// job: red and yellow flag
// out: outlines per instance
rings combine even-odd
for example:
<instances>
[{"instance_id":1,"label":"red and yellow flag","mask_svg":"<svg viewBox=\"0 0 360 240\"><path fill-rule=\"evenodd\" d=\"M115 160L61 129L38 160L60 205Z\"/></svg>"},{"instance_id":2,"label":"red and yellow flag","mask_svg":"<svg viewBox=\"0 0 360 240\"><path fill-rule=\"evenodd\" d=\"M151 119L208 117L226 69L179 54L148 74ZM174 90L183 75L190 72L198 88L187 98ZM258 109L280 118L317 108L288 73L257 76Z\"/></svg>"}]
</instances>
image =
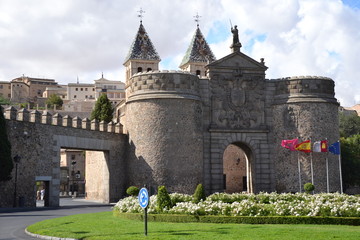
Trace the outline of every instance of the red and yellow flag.
<instances>
[{"instance_id":1,"label":"red and yellow flag","mask_svg":"<svg viewBox=\"0 0 360 240\"><path fill-rule=\"evenodd\" d=\"M305 141L304 141L296 145L295 148L296 150L301 151L308 153L311 152L311 141L309 140Z\"/></svg>"}]
</instances>

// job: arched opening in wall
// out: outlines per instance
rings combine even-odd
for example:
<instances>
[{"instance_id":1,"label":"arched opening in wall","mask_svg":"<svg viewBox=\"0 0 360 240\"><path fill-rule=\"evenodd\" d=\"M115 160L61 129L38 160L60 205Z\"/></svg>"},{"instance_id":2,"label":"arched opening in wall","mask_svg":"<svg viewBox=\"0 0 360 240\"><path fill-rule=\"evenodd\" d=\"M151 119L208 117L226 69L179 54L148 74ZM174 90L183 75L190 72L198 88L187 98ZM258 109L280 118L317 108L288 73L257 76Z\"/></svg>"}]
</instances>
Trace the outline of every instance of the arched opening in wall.
<instances>
[{"instance_id":1,"label":"arched opening in wall","mask_svg":"<svg viewBox=\"0 0 360 240\"><path fill-rule=\"evenodd\" d=\"M86 185L85 176L85 164L86 166L85 155L86 151L79 149L61 149L60 154L60 197L85 197L85 183Z\"/></svg>"},{"instance_id":2,"label":"arched opening in wall","mask_svg":"<svg viewBox=\"0 0 360 240\"><path fill-rule=\"evenodd\" d=\"M142 67L138 67L137 72L142 72Z\"/></svg>"},{"instance_id":3,"label":"arched opening in wall","mask_svg":"<svg viewBox=\"0 0 360 240\"><path fill-rule=\"evenodd\" d=\"M196 75L199 76L201 75L201 71L200 70L196 70Z\"/></svg>"},{"instance_id":4,"label":"arched opening in wall","mask_svg":"<svg viewBox=\"0 0 360 240\"><path fill-rule=\"evenodd\" d=\"M60 198L65 198L60 201L60 205L68 205L73 203L68 203L66 199L67 197L76 198L81 198L86 200L104 202L109 202L109 180L108 157L108 153L105 151L95 151L87 149L70 149L61 149L60 154Z\"/></svg>"},{"instance_id":5,"label":"arched opening in wall","mask_svg":"<svg viewBox=\"0 0 360 240\"><path fill-rule=\"evenodd\" d=\"M252 185L251 162L252 156L251 149L243 143L237 142L228 145L224 152L223 157L223 185L224 192L229 193L234 193L245 192L252 193L253 191Z\"/></svg>"},{"instance_id":6,"label":"arched opening in wall","mask_svg":"<svg viewBox=\"0 0 360 240\"><path fill-rule=\"evenodd\" d=\"M147 72L152 71L152 68L147 68Z\"/></svg>"}]
</instances>

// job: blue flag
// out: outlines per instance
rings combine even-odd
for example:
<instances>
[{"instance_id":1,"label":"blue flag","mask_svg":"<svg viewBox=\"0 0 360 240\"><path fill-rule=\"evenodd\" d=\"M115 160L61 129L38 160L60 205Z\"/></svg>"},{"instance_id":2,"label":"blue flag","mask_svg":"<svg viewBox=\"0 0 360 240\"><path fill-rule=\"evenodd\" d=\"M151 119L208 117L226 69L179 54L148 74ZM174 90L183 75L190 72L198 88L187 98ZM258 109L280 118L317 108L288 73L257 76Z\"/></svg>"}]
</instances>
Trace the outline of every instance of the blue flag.
<instances>
[{"instance_id":1,"label":"blue flag","mask_svg":"<svg viewBox=\"0 0 360 240\"><path fill-rule=\"evenodd\" d=\"M340 142L338 141L334 143L329 146L329 152L330 152L336 155L340 155Z\"/></svg>"}]
</instances>

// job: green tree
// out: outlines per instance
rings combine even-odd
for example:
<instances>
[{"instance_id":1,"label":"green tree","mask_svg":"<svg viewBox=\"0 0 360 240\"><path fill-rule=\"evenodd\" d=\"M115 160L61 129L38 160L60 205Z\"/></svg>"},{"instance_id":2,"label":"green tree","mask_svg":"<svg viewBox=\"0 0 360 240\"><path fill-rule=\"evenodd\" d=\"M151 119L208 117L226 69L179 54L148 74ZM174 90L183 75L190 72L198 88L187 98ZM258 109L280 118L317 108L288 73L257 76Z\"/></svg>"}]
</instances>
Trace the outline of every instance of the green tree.
<instances>
[{"instance_id":1,"label":"green tree","mask_svg":"<svg viewBox=\"0 0 360 240\"><path fill-rule=\"evenodd\" d=\"M11 103L9 99L6 99L1 96L0 97L0 105L10 105Z\"/></svg>"},{"instance_id":2,"label":"green tree","mask_svg":"<svg viewBox=\"0 0 360 240\"><path fill-rule=\"evenodd\" d=\"M157 208L158 212L163 212L164 209L170 209L172 206L172 202L170 196L167 191L165 186L160 186L158 187L157 200Z\"/></svg>"},{"instance_id":3,"label":"green tree","mask_svg":"<svg viewBox=\"0 0 360 240\"><path fill-rule=\"evenodd\" d=\"M343 184L345 189L349 187L349 186L360 185L360 133L347 138L340 138L341 148L341 157L342 163L341 161L342 170Z\"/></svg>"},{"instance_id":4,"label":"green tree","mask_svg":"<svg viewBox=\"0 0 360 240\"><path fill-rule=\"evenodd\" d=\"M11 156L11 145L8 139L6 127L6 122L4 116L2 107L0 105L0 181L7 181L11 179L11 173L13 168L13 164Z\"/></svg>"},{"instance_id":5,"label":"green tree","mask_svg":"<svg viewBox=\"0 0 360 240\"><path fill-rule=\"evenodd\" d=\"M205 191L203 186L202 184L198 184L194 193L193 197L193 201L194 203L198 203L202 200L203 202L206 198Z\"/></svg>"},{"instance_id":6,"label":"green tree","mask_svg":"<svg viewBox=\"0 0 360 240\"><path fill-rule=\"evenodd\" d=\"M96 102L95 107L91 114L91 120L95 119L99 121L104 121L107 123L111 121L113 117L114 108L113 107L109 99L108 99L106 94L102 94L98 99Z\"/></svg>"},{"instance_id":7,"label":"green tree","mask_svg":"<svg viewBox=\"0 0 360 240\"><path fill-rule=\"evenodd\" d=\"M59 109L61 108L63 104L63 100L57 95L56 94L52 94L46 101L46 104L49 105L50 108L53 108L55 104L56 106L56 108Z\"/></svg>"},{"instance_id":8,"label":"green tree","mask_svg":"<svg viewBox=\"0 0 360 240\"><path fill-rule=\"evenodd\" d=\"M340 123L339 124L340 136L346 138L356 134L360 134L360 117L356 114L352 114L348 115L343 113L340 113L339 116Z\"/></svg>"}]
</instances>

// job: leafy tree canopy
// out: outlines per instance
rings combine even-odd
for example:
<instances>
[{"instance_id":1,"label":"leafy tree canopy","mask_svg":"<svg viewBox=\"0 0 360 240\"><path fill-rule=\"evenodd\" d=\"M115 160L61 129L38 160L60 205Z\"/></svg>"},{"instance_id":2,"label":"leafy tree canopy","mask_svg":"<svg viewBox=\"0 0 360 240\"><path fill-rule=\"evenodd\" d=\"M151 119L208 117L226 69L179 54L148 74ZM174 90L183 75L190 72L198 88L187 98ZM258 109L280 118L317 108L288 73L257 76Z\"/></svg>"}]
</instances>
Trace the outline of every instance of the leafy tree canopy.
<instances>
[{"instance_id":1,"label":"leafy tree canopy","mask_svg":"<svg viewBox=\"0 0 360 240\"><path fill-rule=\"evenodd\" d=\"M341 149L342 169L343 183L346 189L348 186L360 185L360 134L359 134L346 138L342 138L340 139L341 143Z\"/></svg>"},{"instance_id":2,"label":"leafy tree canopy","mask_svg":"<svg viewBox=\"0 0 360 240\"><path fill-rule=\"evenodd\" d=\"M63 100L57 95L56 94L52 94L46 101L46 104L50 106L50 108L53 108L55 104L57 108L57 109L61 108L63 104Z\"/></svg>"},{"instance_id":3,"label":"leafy tree canopy","mask_svg":"<svg viewBox=\"0 0 360 240\"><path fill-rule=\"evenodd\" d=\"M13 168L13 164L11 156L11 145L8 139L6 128L6 122L4 116L2 107L0 105L0 181L6 181L11 179L11 173Z\"/></svg>"},{"instance_id":4,"label":"leafy tree canopy","mask_svg":"<svg viewBox=\"0 0 360 240\"><path fill-rule=\"evenodd\" d=\"M95 107L91 114L91 120L96 119L99 121L103 121L107 123L111 121L113 117L114 108L113 107L111 103L106 94L102 94L98 99L96 102Z\"/></svg>"},{"instance_id":5,"label":"leafy tree canopy","mask_svg":"<svg viewBox=\"0 0 360 240\"><path fill-rule=\"evenodd\" d=\"M353 114L347 115L343 113L340 113L339 116L340 122L339 126L340 130L340 136L343 137L349 137L356 134L360 134L360 118L357 114Z\"/></svg>"},{"instance_id":6,"label":"leafy tree canopy","mask_svg":"<svg viewBox=\"0 0 360 240\"><path fill-rule=\"evenodd\" d=\"M10 105L10 103L11 103L9 99L6 99L1 96L0 97L0 105Z\"/></svg>"}]
</instances>

